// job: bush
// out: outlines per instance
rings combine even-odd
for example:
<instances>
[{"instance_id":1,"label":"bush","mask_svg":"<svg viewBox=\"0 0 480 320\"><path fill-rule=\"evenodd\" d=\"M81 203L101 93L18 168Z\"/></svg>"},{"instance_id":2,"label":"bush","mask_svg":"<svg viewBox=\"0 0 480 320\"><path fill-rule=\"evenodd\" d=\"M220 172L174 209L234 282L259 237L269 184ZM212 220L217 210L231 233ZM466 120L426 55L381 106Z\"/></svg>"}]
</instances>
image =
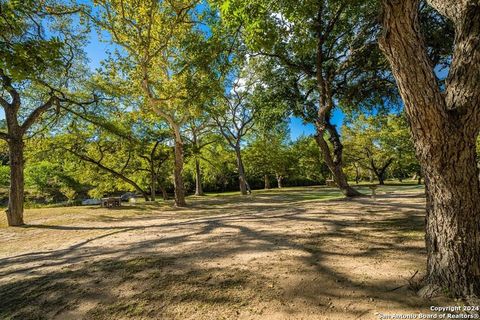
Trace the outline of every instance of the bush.
<instances>
[{"instance_id":1,"label":"bush","mask_svg":"<svg viewBox=\"0 0 480 320\"><path fill-rule=\"evenodd\" d=\"M10 167L5 165L0 165L0 186L5 186L3 187L9 186L10 182Z\"/></svg>"}]
</instances>

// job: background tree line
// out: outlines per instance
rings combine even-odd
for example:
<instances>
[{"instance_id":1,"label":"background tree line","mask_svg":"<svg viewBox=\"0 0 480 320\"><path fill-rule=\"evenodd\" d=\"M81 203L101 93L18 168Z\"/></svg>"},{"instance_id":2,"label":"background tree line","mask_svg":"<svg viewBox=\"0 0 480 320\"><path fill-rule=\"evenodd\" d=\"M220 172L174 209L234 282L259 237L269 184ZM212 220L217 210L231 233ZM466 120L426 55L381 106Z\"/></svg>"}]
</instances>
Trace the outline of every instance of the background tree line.
<instances>
[{"instance_id":1,"label":"background tree line","mask_svg":"<svg viewBox=\"0 0 480 320\"><path fill-rule=\"evenodd\" d=\"M121 112L123 118L115 117L117 128L123 119L130 128L128 134L100 128L87 121L78 119L61 133L53 135L38 135L26 141L25 150L25 183L27 191L27 200L30 204L65 203L78 204L81 200L133 192L149 201L162 198L166 199L173 194L172 168L173 147L164 123L140 118L137 112ZM353 182L381 183L387 179L394 183L411 180L419 176L419 165L415 158L412 144L401 113L382 116L359 117L345 123L341 130L345 140L345 170L349 180ZM287 123L281 122L275 127L256 125L246 138L241 150L244 156L246 178L253 189L323 184L332 177L318 150L314 137L302 136L294 141L290 141ZM238 190L238 172L235 153L212 122L206 134L194 139L190 127L185 126L185 169L184 174L186 193L196 194L198 178L202 192L221 192ZM7 205L8 197L6 191L10 182L8 151L4 143L2 149L3 159L0 169L0 184L4 188L3 203ZM197 164L201 172L197 176ZM380 169L384 169L383 174L379 176Z\"/></svg>"}]
</instances>

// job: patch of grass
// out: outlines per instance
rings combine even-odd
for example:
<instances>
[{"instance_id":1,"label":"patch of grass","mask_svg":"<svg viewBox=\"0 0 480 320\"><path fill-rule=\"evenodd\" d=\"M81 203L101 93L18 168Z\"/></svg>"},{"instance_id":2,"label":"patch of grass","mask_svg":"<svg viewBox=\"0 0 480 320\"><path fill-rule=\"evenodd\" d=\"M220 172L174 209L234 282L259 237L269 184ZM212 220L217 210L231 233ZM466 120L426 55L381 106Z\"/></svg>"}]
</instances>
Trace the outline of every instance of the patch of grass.
<instances>
[{"instance_id":1,"label":"patch of grass","mask_svg":"<svg viewBox=\"0 0 480 320\"><path fill-rule=\"evenodd\" d=\"M426 233L422 230L423 231L413 230L403 230L399 232L399 236L403 238L403 240L421 240L424 238L425 234Z\"/></svg>"},{"instance_id":2,"label":"patch of grass","mask_svg":"<svg viewBox=\"0 0 480 320\"><path fill-rule=\"evenodd\" d=\"M229 196L238 196L240 195L240 191L229 191L227 192L206 192L204 196L198 196L192 195L188 196L188 198L192 198L201 199L205 197L210 197Z\"/></svg>"}]
</instances>

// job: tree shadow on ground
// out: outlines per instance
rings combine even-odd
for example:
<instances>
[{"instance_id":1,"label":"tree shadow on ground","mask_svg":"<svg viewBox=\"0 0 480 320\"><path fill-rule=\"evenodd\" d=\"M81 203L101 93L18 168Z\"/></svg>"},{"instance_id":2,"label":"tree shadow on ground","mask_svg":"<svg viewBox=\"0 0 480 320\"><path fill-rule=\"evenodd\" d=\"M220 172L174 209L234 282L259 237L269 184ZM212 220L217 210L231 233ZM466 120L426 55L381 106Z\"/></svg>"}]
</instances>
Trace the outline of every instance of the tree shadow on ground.
<instances>
[{"instance_id":1,"label":"tree shadow on ground","mask_svg":"<svg viewBox=\"0 0 480 320\"><path fill-rule=\"evenodd\" d=\"M345 201L312 204L313 208L288 206L275 200L263 199L253 203L244 202L233 205L237 213L218 214L175 221L153 219L151 224L135 225L138 221L148 222L151 217L132 217L127 220L128 225L76 226L60 226L38 225L29 227L65 232L96 231L100 234L64 249L35 252L0 259L0 276L17 276L0 285L0 319L50 319L60 315L90 319L151 318L170 318L181 319L194 316L198 319L235 318L242 312L260 316L267 309L277 308L295 314L295 308L288 305L293 298L301 298L311 311L321 313L330 307L328 299L342 299L340 288L349 288L353 293L348 298L351 304L363 301L366 297L405 307L416 307L428 303L416 298L405 299L406 292L391 291L398 286L398 282L383 280L364 282L328 264L330 260L348 258L368 259L374 257L380 259L391 259L397 252L406 251L419 260L423 260L424 248L410 243L409 232L421 232L423 225L422 210L410 205L402 205L402 196L386 197L380 203L365 199L355 200L355 211L343 211L336 208ZM265 275L265 264L277 265L277 273L294 273L316 283L307 290L301 281L282 286L277 274ZM138 232L151 232L151 237L119 245L110 245L107 241L109 237ZM356 318L366 312L361 308L328 311L345 314L345 318ZM354 250L349 252L338 250L337 241L351 244ZM260 257L246 261L235 259L243 255L256 255ZM283 253L287 250L298 253L294 258L284 258ZM357 211L371 210L368 216ZM289 269L293 262L296 269ZM162 236L154 237L157 232Z\"/></svg>"},{"instance_id":2,"label":"tree shadow on ground","mask_svg":"<svg viewBox=\"0 0 480 320\"><path fill-rule=\"evenodd\" d=\"M79 268L51 273L37 278L14 282L0 287L0 314L3 319L51 319L60 314L70 314L79 304L91 301L101 301L95 308L86 312L84 319L154 318L191 316L197 312L206 312L214 318L218 315L231 318L235 316L237 311L249 301L259 303L258 288L262 278L246 270L213 268L207 269L200 269L176 263L177 257L154 256L156 257L139 257L127 260L107 259L83 265ZM263 297L267 296L264 291Z\"/></svg>"}]
</instances>

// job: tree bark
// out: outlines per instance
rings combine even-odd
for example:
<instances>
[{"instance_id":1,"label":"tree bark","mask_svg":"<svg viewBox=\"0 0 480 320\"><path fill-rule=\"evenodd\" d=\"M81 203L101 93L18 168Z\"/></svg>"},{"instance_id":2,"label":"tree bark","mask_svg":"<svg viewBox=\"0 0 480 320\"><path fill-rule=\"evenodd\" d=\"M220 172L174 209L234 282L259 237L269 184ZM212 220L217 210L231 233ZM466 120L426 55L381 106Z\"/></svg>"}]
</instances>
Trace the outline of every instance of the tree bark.
<instances>
[{"instance_id":1,"label":"tree bark","mask_svg":"<svg viewBox=\"0 0 480 320\"><path fill-rule=\"evenodd\" d=\"M325 161L333 176L334 181L343 194L348 197L352 197L361 195L358 191L351 187L348 183L347 178L343 170L342 160L343 146L340 141L338 134L333 127L333 131L337 134L331 135L330 140L333 145L333 158L327 142L324 138L323 134L323 130L317 130L317 134L315 137L316 141L319 146Z\"/></svg>"},{"instance_id":2,"label":"tree bark","mask_svg":"<svg viewBox=\"0 0 480 320\"><path fill-rule=\"evenodd\" d=\"M175 206L179 207L183 207L187 206L185 199L185 190L183 178L183 142L180 134L180 130L179 126L173 126L175 143L174 152L174 180Z\"/></svg>"},{"instance_id":3,"label":"tree bark","mask_svg":"<svg viewBox=\"0 0 480 320\"><path fill-rule=\"evenodd\" d=\"M204 196L204 194L202 186L202 181L201 172L200 161L197 159L195 159L195 180L196 188L195 195L198 196Z\"/></svg>"},{"instance_id":4,"label":"tree bark","mask_svg":"<svg viewBox=\"0 0 480 320\"><path fill-rule=\"evenodd\" d=\"M478 169L473 164L476 156L474 139L468 139L452 130L450 136L452 141L436 153L431 153L431 157L440 157L445 159L441 166L425 164L426 174L425 178L427 190L426 243L428 257L427 268L428 282L438 288L445 288L456 296L468 296L480 293L480 211L478 207L480 203L480 189L478 177Z\"/></svg>"},{"instance_id":5,"label":"tree bark","mask_svg":"<svg viewBox=\"0 0 480 320\"><path fill-rule=\"evenodd\" d=\"M24 225L23 215L24 205L24 160L23 156L24 148L24 144L22 138L13 138L8 141L10 160L10 180L9 199L7 213L8 226L19 226Z\"/></svg>"},{"instance_id":6,"label":"tree bark","mask_svg":"<svg viewBox=\"0 0 480 320\"><path fill-rule=\"evenodd\" d=\"M475 162L476 156L475 143L479 132L480 116L480 49L480 4L469 1L430 1L432 5L454 22L456 32L454 54L446 84L445 93L441 91L426 51L419 25L418 16L419 0L407 0L401 1L383 0L384 14L384 33L380 41L381 48L391 65L404 103L414 141L417 156L421 165L425 180L427 200L426 221L427 276L420 295L431 296L445 291L454 296L480 296L480 205L480 186L478 176L478 169Z\"/></svg>"},{"instance_id":7,"label":"tree bark","mask_svg":"<svg viewBox=\"0 0 480 320\"><path fill-rule=\"evenodd\" d=\"M264 177L264 187L266 190L271 189L270 179L268 174L265 174Z\"/></svg>"},{"instance_id":8,"label":"tree bark","mask_svg":"<svg viewBox=\"0 0 480 320\"><path fill-rule=\"evenodd\" d=\"M241 151L239 146L238 145L235 149L237 163L237 167L239 176L239 181L240 191L242 195L246 195L248 194L247 187L248 189L247 181L245 175L244 167L241 155Z\"/></svg>"}]
</instances>

